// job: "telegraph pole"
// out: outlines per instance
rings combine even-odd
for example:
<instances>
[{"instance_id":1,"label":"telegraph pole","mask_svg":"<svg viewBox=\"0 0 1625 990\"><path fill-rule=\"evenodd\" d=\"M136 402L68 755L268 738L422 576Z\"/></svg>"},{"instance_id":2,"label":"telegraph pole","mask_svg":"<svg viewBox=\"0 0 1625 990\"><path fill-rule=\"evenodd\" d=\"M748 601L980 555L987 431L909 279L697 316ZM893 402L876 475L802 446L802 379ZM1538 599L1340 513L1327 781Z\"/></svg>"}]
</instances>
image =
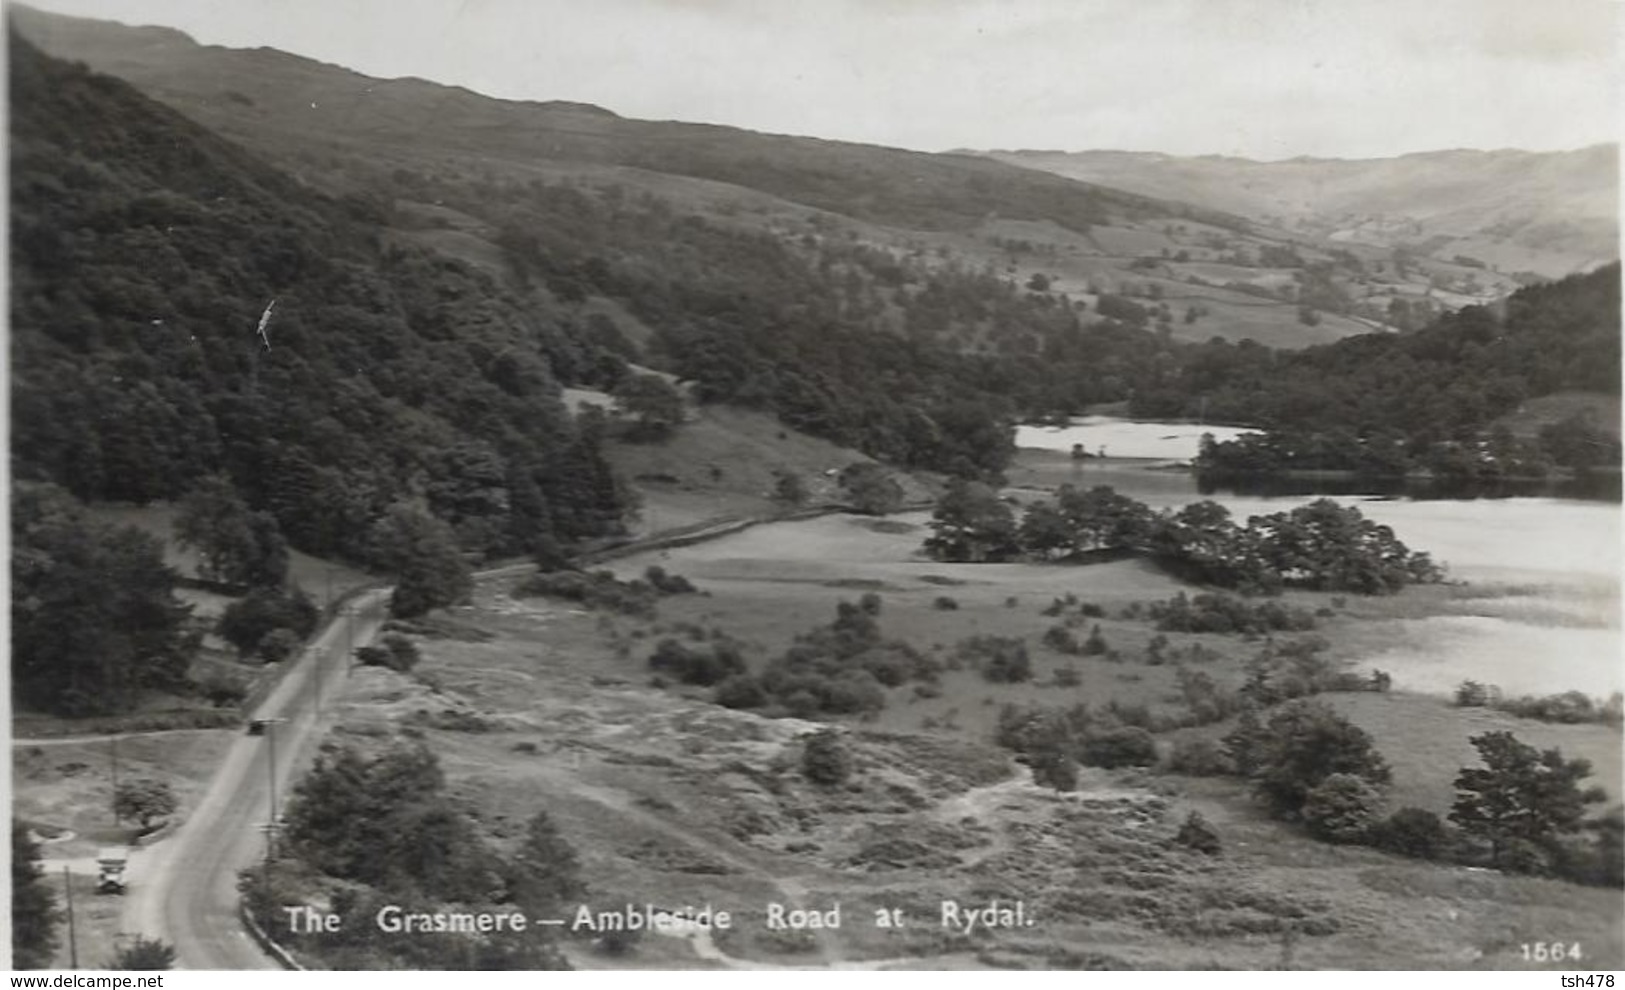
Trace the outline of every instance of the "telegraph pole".
<instances>
[{"instance_id":1,"label":"telegraph pole","mask_svg":"<svg viewBox=\"0 0 1625 990\"><path fill-rule=\"evenodd\" d=\"M64 864L63 869L64 887L69 939L70 957L70 969L77 969L78 965L76 937L76 932L71 885L68 865Z\"/></svg>"},{"instance_id":2,"label":"telegraph pole","mask_svg":"<svg viewBox=\"0 0 1625 990\"><path fill-rule=\"evenodd\" d=\"M282 718L265 719L268 748L268 763L270 810L267 838L267 869L275 856L275 836L277 824L277 806L276 775L277 769L275 743L275 726L287 720Z\"/></svg>"},{"instance_id":3,"label":"telegraph pole","mask_svg":"<svg viewBox=\"0 0 1625 990\"><path fill-rule=\"evenodd\" d=\"M112 809L116 827L121 825L121 815L119 811L118 791L119 787L118 739L116 734L110 737L110 754L112 787L113 791L112 800Z\"/></svg>"}]
</instances>

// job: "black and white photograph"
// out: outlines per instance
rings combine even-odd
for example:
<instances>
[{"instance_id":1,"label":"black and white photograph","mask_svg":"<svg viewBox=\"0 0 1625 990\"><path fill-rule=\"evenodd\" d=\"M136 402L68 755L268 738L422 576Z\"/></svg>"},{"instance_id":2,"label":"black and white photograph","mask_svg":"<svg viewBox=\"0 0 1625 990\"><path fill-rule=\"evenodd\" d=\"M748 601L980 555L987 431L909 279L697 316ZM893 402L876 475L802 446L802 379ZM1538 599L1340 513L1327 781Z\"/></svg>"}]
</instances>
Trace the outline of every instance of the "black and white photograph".
<instances>
[{"instance_id":1,"label":"black and white photograph","mask_svg":"<svg viewBox=\"0 0 1625 990\"><path fill-rule=\"evenodd\" d=\"M1625 668L1621 632L1620 3L1609 0L655 0L35 0L5 3L7 82L10 962L13 971L112 971L132 987L171 986L137 971L384 971L981 971L1516 971L1595 990L1625 969Z\"/></svg>"}]
</instances>

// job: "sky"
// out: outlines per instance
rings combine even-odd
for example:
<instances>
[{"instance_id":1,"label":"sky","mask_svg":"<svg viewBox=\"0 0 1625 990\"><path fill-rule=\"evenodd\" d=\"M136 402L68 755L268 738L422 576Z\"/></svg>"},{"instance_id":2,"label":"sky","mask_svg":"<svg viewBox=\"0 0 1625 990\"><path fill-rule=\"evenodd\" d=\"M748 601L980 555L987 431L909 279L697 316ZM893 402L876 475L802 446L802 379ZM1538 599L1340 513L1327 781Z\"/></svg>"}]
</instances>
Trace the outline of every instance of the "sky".
<instances>
[{"instance_id":1,"label":"sky","mask_svg":"<svg viewBox=\"0 0 1625 990\"><path fill-rule=\"evenodd\" d=\"M759 0L33 0L33 6L65 13L180 28L202 43L238 47L270 46L381 77L415 76L503 98L582 101L637 118L705 122L934 151L962 148L1114 149L1275 160L1299 156L1365 158L1448 148L1558 150L1617 140L1621 127L1620 0Z\"/></svg>"}]
</instances>

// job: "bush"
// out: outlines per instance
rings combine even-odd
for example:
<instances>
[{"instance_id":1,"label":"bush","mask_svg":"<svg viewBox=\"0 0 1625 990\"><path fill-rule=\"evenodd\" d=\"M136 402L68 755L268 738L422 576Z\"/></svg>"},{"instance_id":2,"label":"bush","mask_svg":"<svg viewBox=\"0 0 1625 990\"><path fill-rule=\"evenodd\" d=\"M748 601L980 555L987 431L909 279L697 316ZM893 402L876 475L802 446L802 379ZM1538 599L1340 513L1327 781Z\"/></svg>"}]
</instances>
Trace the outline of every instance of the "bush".
<instances>
[{"instance_id":1,"label":"bush","mask_svg":"<svg viewBox=\"0 0 1625 990\"><path fill-rule=\"evenodd\" d=\"M590 573L570 570L535 574L516 585L512 593L518 597L535 596L554 597L581 603L590 609L607 609L625 614L647 618L653 615L658 594L653 587L644 582L620 582L609 570Z\"/></svg>"},{"instance_id":2,"label":"bush","mask_svg":"<svg viewBox=\"0 0 1625 990\"><path fill-rule=\"evenodd\" d=\"M1448 848L1450 839L1446 826L1437 814L1428 810L1408 806L1398 810L1374 827L1370 837L1372 844L1382 849L1409 857L1431 860L1439 858Z\"/></svg>"},{"instance_id":3,"label":"bush","mask_svg":"<svg viewBox=\"0 0 1625 990\"><path fill-rule=\"evenodd\" d=\"M1235 766L1217 742L1205 738L1190 738L1177 741L1167 761L1167 769L1172 772L1199 777L1228 775L1235 772Z\"/></svg>"},{"instance_id":4,"label":"bush","mask_svg":"<svg viewBox=\"0 0 1625 990\"><path fill-rule=\"evenodd\" d=\"M1055 669L1054 674L1054 683L1055 687L1067 688L1078 687L1081 683L1081 677L1078 671L1070 666L1062 666Z\"/></svg>"},{"instance_id":5,"label":"bush","mask_svg":"<svg viewBox=\"0 0 1625 990\"><path fill-rule=\"evenodd\" d=\"M751 709L761 707L767 703L768 695L756 678L748 674L734 674L721 681L717 686L713 698L716 703L725 707L735 709Z\"/></svg>"},{"instance_id":6,"label":"bush","mask_svg":"<svg viewBox=\"0 0 1625 990\"><path fill-rule=\"evenodd\" d=\"M710 686L731 676L744 673L746 666L741 651L733 641L726 639L711 642L703 646L689 646L678 640L668 638L660 641L649 660L649 666L658 671L671 674L683 683Z\"/></svg>"},{"instance_id":7,"label":"bush","mask_svg":"<svg viewBox=\"0 0 1625 990\"><path fill-rule=\"evenodd\" d=\"M682 576L669 574L661 567L657 565L651 565L645 570L644 581L662 595L672 595L694 593L698 590L689 580Z\"/></svg>"},{"instance_id":8,"label":"bush","mask_svg":"<svg viewBox=\"0 0 1625 990\"><path fill-rule=\"evenodd\" d=\"M848 779L852 770L851 757L835 730L827 728L808 736L802 752L801 761L801 774L812 783L827 787L839 786Z\"/></svg>"},{"instance_id":9,"label":"bush","mask_svg":"<svg viewBox=\"0 0 1625 990\"><path fill-rule=\"evenodd\" d=\"M1169 601L1151 604L1150 614L1161 631L1261 634L1274 631L1303 631L1313 629L1316 623L1313 613L1304 609L1287 606L1275 600L1253 604L1233 595L1218 593L1201 593L1190 599L1181 591Z\"/></svg>"},{"instance_id":10,"label":"bush","mask_svg":"<svg viewBox=\"0 0 1625 990\"><path fill-rule=\"evenodd\" d=\"M1189 814L1175 836L1175 842L1182 846L1209 856L1219 855L1222 850L1221 839L1199 812L1193 810Z\"/></svg>"},{"instance_id":11,"label":"bush","mask_svg":"<svg viewBox=\"0 0 1625 990\"><path fill-rule=\"evenodd\" d=\"M938 610L946 611L957 610L959 607L958 601L950 596L937 596L933 602L933 607Z\"/></svg>"},{"instance_id":12,"label":"bush","mask_svg":"<svg viewBox=\"0 0 1625 990\"><path fill-rule=\"evenodd\" d=\"M1367 839L1380 814L1381 795L1362 778L1353 774L1337 773L1329 776L1307 793L1301 811L1302 818L1310 833L1323 840L1338 843L1360 843Z\"/></svg>"},{"instance_id":13,"label":"bush","mask_svg":"<svg viewBox=\"0 0 1625 990\"><path fill-rule=\"evenodd\" d=\"M1083 647L1074 633L1063 625L1055 625L1046 630L1041 642L1046 646L1061 653L1069 655L1082 655Z\"/></svg>"},{"instance_id":14,"label":"bush","mask_svg":"<svg viewBox=\"0 0 1625 990\"><path fill-rule=\"evenodd\" d=\"M1108 768L1116 768L1126 766L1150 766L1158 760L1155 743L1150 733L1140 726L1123 726L1090 734L1084 740L1079 752L1079 761L1086 766Z\"/></svg>"},{"instance_id":15,"label":"bush","mask_svg":"<svg viewBox=\"0 0 1625 990\"><path fill-rule=\"evenodd\" d=\"M379 644L360 647L356 651L356 659L363 665L384 667L402 673L409 672L422 659L418 648L409 638L396 633L389 633L382 637Z\"/></svg>"},{"instance_id":16,"label":"bush","mask_svg":"<svg viewBox=\"0 0 1625 990\"><path fill-rule=\"evenodd\" d=\"M279 663L294 655L301 645L302 637L290 629L278 628L271 630L264 635L256 646L255 654L264 663Z\"/></svg>"},{"instance_id":17,"label":"bush","mask_svg":"<svg viewBox=\"0 0 1625 990\"><path fill-rule=\"evenodd\" d=\"M1082 652L1086 655L1102 655L1107 653L1109 648L1107 643L1101 632L1100 626L1097 624L1092 627L1090 634L1082 646Z\"/></svg>"},{"instance_id":18,"label":"bush","mask_svg":"<svg viewBox=\"0 0 1625 990\"><path fill-rule=\"evenodd\" d=\"M176 959L175 949L168 943L138 935L126 946L117 950L112 960L108 965L110 969L141 971L167 970L173 967Z\"/></svg>"},{"instance_id":19,"label":"bush","mask_svg":"<svg viewBox=\"0 0 1625 990\"><path fill-rule=\"evenodd\" d=\"M1024 641L1017 637L1003 637L988 635L981 635L961 641L955 651L963 659L976 665L986 680L995 683L1017 683L1030 680L1032 675L1031 662Z\"/></svg>"}]
</instances>

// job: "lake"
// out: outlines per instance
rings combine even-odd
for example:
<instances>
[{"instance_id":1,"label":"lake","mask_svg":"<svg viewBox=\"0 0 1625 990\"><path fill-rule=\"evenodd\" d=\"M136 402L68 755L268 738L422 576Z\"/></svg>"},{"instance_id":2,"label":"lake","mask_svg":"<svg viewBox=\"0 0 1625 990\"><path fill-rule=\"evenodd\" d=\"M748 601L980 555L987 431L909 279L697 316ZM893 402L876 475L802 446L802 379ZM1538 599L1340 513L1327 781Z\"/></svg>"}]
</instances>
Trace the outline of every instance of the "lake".
<instances>
[{"instance_id":1,"label":"lake","mask_svg":"<svg viewBox=\"0 0 1625 990\"><path fill-rule=\"evenodd\" d=\"M1017 448L1032 448L1070 453L1075 444L1080 444L1090 455L1099 455L1104 449L1105 456L1113 458L1142 458L1166 460L1192 460L1197 454L1201 435L1211 433L1218 442L1232 440L1239 436L1260 431L1244 428L1212 425L1145 423L1104 416L1075 417L1066 427L1023 425L1017 427L1015 440Z\"/></svg>"}]
</instances>

